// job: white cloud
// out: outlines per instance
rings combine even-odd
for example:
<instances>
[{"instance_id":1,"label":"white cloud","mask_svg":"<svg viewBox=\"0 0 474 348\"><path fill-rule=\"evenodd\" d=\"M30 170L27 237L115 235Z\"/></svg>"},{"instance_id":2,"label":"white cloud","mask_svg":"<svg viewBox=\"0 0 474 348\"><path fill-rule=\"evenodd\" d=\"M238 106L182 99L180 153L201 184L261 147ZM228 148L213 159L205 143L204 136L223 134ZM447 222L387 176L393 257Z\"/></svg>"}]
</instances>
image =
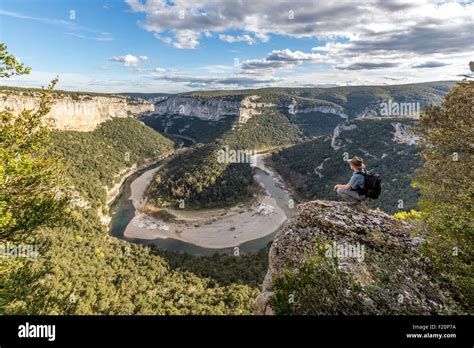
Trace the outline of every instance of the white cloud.
<instances>
[{"instance_id":1,"label":"white cloud","mask_svg":"<svg viewBox=\"0 0 474 348\"><path fill-rule=\"evenodd\" d=\"M168 37L161 36L155 33L154 36L158 39L167 44L172 44L173 41L172 38Z\"/></svg>"},{"instance_id":2,"label":"white cloud","mask_svg":"<svg viewBox=\"0 0 474 348\"><path fill-rule=\"evenodd\" d=\"M182 30L177 32L176 31L175 36L177 41L173 43L173 46L177 48L188 48L192 49L196 48L199 44L199 41L200 33L195 31L189 30Z\"/></svg>"},{"instance_id":3,"label":"white cloud","mask_svg":"<svg viewBox=\"0 0 474 348\"><path fill-rule=\"evenodd\" d=\"M235 74L231 76L220 77L198 76L191 76L180 73L172 73L174 74L161 75L151 77L155 80L165 81L175 83L182 84L187 87L194 88L214 89L217 88L247 88L262 85L269 85L281 81L283 79L269 76L254 76L243 74Z\"/></svg>"},{"instance_id":4,"label":"white cloud","mask_svg":"<svg viewBox=\"0 0 474 348\"><path fill-rule=\"evenodd\" d=\"M336 2L303 0L240 1L216 0L175 0L171 3L159 0L126 0L132 11L145 14L145 18L138 23L142 28L159 35L168 34L174 46L180 48L194 48L198 46L201 34L210 33L219 33L229 40L240 37L228 35L228 31L247 32L250 38L265 42L273 35L284 35L299 38L345 38L358 43L353 46L354 52L361 51L402 50L406 52L425 52L430 50L463 51L474 46L471 39L473 3L447 2L420 0L340 0ZM188 37L192 32L192 43L183 44L183 36ZM183 11L184 18L180 18L179 11ZM290 10L294 16L289 16Z\"/></svg>"},{"instance_id":5,"label":"white cloud","mask_svg":"<svg viewBox=\"0 0 474 348\"><path fill-rule=\"evenodd\" d=\"M256 40L249 35L247 34L243 35L239 35L235 36L229 35L220 34L219 37L220 40L229 43L242 42L246 42L247 44L252 45L256 43Z\"/></svg>"},{"instance_id":6,"label":"white cloud","mask_svg":"<svg viewBox=\"0 0 474 348\"><path fill-rule=\"evenodd\" d=\"M131 54L126 54L128 55L120 56L115 56L110 59L111 61L123 63L125 67L126 66L128 67L131 66L137 66L141 61L148 60L148 56L138 56L138 57Z\"/></svg>"}]
</instances>

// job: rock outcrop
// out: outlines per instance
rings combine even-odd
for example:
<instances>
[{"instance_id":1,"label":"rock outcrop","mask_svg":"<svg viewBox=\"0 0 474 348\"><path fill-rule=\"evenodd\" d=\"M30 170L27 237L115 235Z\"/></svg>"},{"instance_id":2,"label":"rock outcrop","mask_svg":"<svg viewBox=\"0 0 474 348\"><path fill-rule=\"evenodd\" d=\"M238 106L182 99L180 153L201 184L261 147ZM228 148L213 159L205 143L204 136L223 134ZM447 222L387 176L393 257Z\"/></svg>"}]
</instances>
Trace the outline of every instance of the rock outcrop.
<instances>
[{"instance_id":1,"label":"rock outcrop","mask_svg":"<svg viewBox=\"0 0 474 348\"><path fill-rule=\"evenodd\" d=\"M118 95L97 95L62 93L55 93L50 111L47 118L54 128L61 130L92 131L100 124L112 118L123 117L148 113L154 110L153 104L142 99L129 97ZM13 109L14 114L19 114L22 110L27 109L35 110L39 107L40 97L40 92L35 90L11 91L0 91L0 111L7 107Z\"/></svg>"},{"instance_id":2,"label":"rock outcrop","mask_svg":"<svg viewBox=\"0 0 474 348\"><path fill-rule=\"evenodd\" d=\"M308 256L323 250L323 259L337 260L337 270L353 283L342 282L337 285L324 278L313 287L323 290L321 294L315 294L314 303L320 303L320 307L310 309L298 307L300 301L308 293L308 289L294 293L294 314L424 314L443 313L450 305L448 297L438 287L429 270L429 263L419 252L420 246L424 243L424 239L412 236L412 226L380 211L369 210L363 207L355 208L345 203L329 201L312 201L298 206L299 212L285 224L277 234L270 249L268 270L263 285L263 291L257 298L255 304L255 314L273 314L279 310L271 307L271 298L275 293L285 291L275 286L275 280L282 277L287 269L297 275ZM355 289L359 289L357 293L352 293L351 303L356 305L347 310L337 308L337 304L316 298L335 292L348 294ZM316 272L325 271L318 268Z\"/></svg>"},{"instance_id":3,"label":"rock outcrop","mask_svg":"<svg viewBox=\"0 0 474 348\"><path fill-rule=\"evenodd\" d=\"M354 124L340 124L334 129L333 134L331 140L331 146L334 150L338 150L340 148L340 144L338 144L338 138L341 134L342 132L352 130L358 127Z\"/></svg>"},{"instance_id":4,"label":"rock outcrop","mask_svg":"<svg viewBox=\"0 0 474 348\"><path fill-rule=\"evenodd\" d=\"M401 144L415 145L419 140L420 136L412 132L407 125L397 122L396 123L392 123L392 127L393 126L395 130L393 138L393 142L394 141Z\"/></svg>"},{"instance_id":5,"label":"rock outcrop","mask_svg":"<svg viewBox=\"0 0 474 348\"><path fill-rule=\"evenodd\" d=\"M244 98L241 102L239 107L238 122L242 124L247 122L251 118L256 115L262 114L261 113L260 109L266 107L273 107L277 105L270 103L257 102L260 97L261 96L253 95Z\"/></svg>"},{"instance_id":6,"label":"rock outcrop","mask_svg":"<svg viewBox=\"0 0 474 348\"><path fill-rule=\"evenodd\" d=\"M344 112L343 108L338 108L331 106L322 105L312 106L304 106L300 107L296 104L294 110L296 114L300 113L304 113L317 112L328 114L333 114L347 120L348 119L348 115Z\"/></svg>"}]
</instances>

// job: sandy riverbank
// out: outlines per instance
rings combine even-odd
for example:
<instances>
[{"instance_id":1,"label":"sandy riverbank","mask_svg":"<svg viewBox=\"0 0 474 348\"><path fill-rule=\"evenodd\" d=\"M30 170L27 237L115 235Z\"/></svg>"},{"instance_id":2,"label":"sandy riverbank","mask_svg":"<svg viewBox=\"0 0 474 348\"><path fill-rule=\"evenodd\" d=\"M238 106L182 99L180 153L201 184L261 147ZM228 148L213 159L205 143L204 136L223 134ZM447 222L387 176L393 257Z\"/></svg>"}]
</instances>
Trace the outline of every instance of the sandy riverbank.
<instances>
[{"instance_id":1,"label":"sandy riverbank","mask_svg":"<svg viewBox=\"0 0 474 348\"><path fill-rule=\"evenodd\" d=\"M261 238L275 232L278 228L287 218L285 211L279 207L276 200L268 192L258 197L255 202L246 206L238 206L228 209L223 209L199 211L184 211L170 210L179 220L179 222L164 222L139 212L146 202L145 192L158 167L146 172L131 184L131 198L137 213L127 226L124 232L124 237L150 240L160 238L172 238L203 247L220 249L236 246L248 241ZM257 162L258 167L271 175L275 175L263 165L263 159L259 158Z\"/></svg>"}]
</instances>

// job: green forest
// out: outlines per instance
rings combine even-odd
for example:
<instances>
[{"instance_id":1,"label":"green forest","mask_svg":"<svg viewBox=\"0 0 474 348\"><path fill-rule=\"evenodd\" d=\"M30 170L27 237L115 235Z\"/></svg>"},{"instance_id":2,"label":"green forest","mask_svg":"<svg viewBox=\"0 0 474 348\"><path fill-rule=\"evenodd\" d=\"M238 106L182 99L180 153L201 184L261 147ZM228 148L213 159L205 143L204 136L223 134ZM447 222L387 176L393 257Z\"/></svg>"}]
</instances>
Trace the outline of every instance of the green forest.
<instances>
[{"instance_id":1,"label":"green forest","mask_svg":"<svg viewBox=\"0 0 474 348\"><path fill-rule=\"evenodd\" d=\"M223 206L228 206L251 197L253 181L252 170L249 163L219 163L217 159L218 146L212 143L200 146L175 156L157 173L147 194L153 204L158 208L179 206L181 200L184 200L185 208L211 208Z\"/></svg>"},{"instance_id":2,"label":"green forest","mask_svg":"<svg viewBox=\"0 0 474 348\"><path fill-rule=\"evenodd\" d=\"M75 209L69 227L45 228L40 231L35 241L44 245L41 255L37 261L31 262L20 271L13 272L8 279L1 278L2 293L1 314L154 314L251 314L253 301L258 293L258 285L261 281L266 264L263 256L260 262L250 256L193 257L153 251L150 247L121 241L109 235L92 209ZM223 275L217 271L218 276L204 272L205 268L212 270L223 266L220 257L228 259ZM181 256L186 260L192 259L192 267L179 267ZM259 273L254 273L254 269L261 269Z\"/></svg>"}]
</instances>

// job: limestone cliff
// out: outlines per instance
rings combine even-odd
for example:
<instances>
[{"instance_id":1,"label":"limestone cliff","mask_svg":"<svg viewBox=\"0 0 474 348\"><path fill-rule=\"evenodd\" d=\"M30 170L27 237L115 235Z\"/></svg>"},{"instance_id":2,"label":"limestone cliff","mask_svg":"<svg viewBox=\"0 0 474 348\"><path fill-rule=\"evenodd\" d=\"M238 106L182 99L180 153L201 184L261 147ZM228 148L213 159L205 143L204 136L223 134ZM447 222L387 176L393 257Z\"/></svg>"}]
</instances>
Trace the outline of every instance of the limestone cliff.
<instances>
[{"instance_id":1,"label":"limestone cliff","mask_svg":"<svg viewBox=\"0 0 474 348\"><path fill-rule=\"evenodd\" d=\"M263 291L255 301L256 314L273 314L285 308L290 314L428 314L449 312L450 305L449 296L439 289L433 275L430 274L428 261L421 255L419 249L424 242L424 238L412 236L413 228L408 224L382 212L352 207L345 203L329 201L312 201L299 206L299 212L283 226L276 236L271 247L269 257L269 267L263 285ZM289 290L275 285L276 279L282 279L286 270L293 274L298 274L309 255L317 254L318 250L323 252L321 262L317 263L314 274L319 274L318 282L314 282L308 274L300 274L290 282L294 288ZM337 266L329 271L323 266L336 261ZM293 300L288 304L284 303L288 294L284 291L290 291L289 296ZM341 276L335 279L335 273ZM278 308L272 308L272 304Z\"/></svg>"},{"instance_id":2,"label":"limestone cliff","mask_svg":"<svg viewBox=\"0 0 474 348\"><path fill-rule=\"evenodd\" d=\"M217 121L229 115L236 116L239 123L244 123L252 117L261 114L263 108L275 107L289 110L291 105L292 114L317 112L334 115L345 119L349 118L342 109L325 105L305 105L282 103L278 104L261 101L261 95L215 97L207 99L201 99L197 97L189 96L175 95L159 101L155 105L155 115L179 115L195 117L205 120Z\"/></svg>"},{"instance_id":3,"label":"limestone cliff","mask_svg":"<svg viewBox=\"0 0 474 348\"><path fill-rule=\"evenodd\" d=\"M213 98L205 100L188 96L173 96L155 104L155 114L160 115L174 114L179 115L195 117L205 120L212 120L216 121L221 119L227 115L238 115L239 111L240 101L228 100L221 98Z\"/></svg>"},{"instance_id":4,"label":"limestone cliff","mask_svg":"<svg viewBox=\"0 0 474 348\"><path fill-rule=\"evenodd\" d=\"M326 114L331 114L336 115L342 118L347 120L349 116L345 113L343 108L341 107L330 106L324 105L306 106L304 105L300 106L297 104L290 104L285 107L289 107L289 105L293 105L294 107L294 113L298 114L299 113L303 113L318 112Z\"/></svg>"},{"instance_id":5,"label":"limestone cliff","mask_svg":"<svg viewBox=\"0 0 474 348\"><path fill-rule=\"evenodd\" d=\"M150 112L154 110L153 104L138 98L134 98L118 95L101 95L81 93L64 93L56 92L53 96L53 101L50 112L47 117L53 127L62 130L92 131L101 123L112 118L132 116ZM0 111L7 107L12 109L16 115L25 109L31 109L35 110L38 108L40 99L40 92L37 90L17 89L19 90L0 90Z\"/></svg>"}]
</instances>

